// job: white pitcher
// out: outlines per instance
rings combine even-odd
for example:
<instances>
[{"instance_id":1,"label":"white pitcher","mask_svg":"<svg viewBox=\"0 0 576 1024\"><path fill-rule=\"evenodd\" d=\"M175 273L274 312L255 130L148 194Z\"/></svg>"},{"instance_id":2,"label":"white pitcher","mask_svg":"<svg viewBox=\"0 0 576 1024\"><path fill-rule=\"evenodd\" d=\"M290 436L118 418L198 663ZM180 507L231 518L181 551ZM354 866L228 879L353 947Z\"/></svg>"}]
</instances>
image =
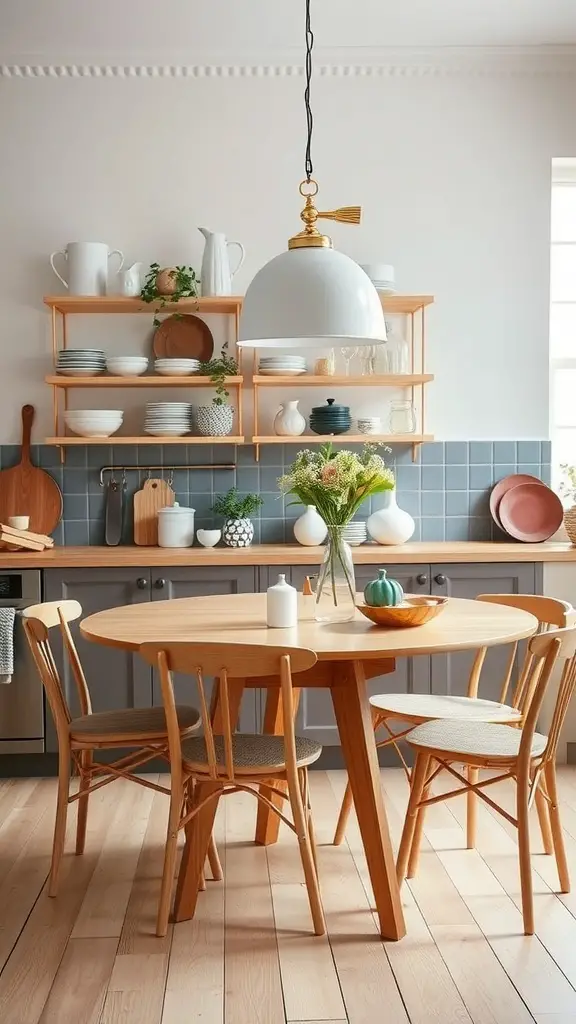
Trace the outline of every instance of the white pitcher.
<instances>
[{"instance_id":1,"label":"white pitcher","mask_svg":"<svg viewBox=\"0 0 576 1024\"><path fill-rule=\"evenodd\" d=\"M50 263L55 274L66 288L74 295L105 295L107 291L108 271L108 261L111 256L116 255L120 257L119 272L124 265L124 254L118 248L111 251L105 243L95 242L69 242L64 250L53 252L50 257ZM68 281L63 277L56 268L54 262L55 256L63 256L67 264L68 272Z\"/></svg>"},{"instance_id":2,"label":"white pitcher","mask_svg":"<svg viewBox=\"0 0 576 1024\"><path fill-rule=\"evenodd\" d=\"M144 264L141 262L136 262L130 267L124 270L118 271L118 285L120 294L124 296L133 297L139 296L141 292L144 278L143 276Z\"/></svg>"},{"instance_id":3,"label":"white pitcher","mask_svg":"<svg viewBox=\"0 0 576 1024\"><path fill-rule=\"evenodd\" d=\"M304 432L306 425L305 417L301 414L298 408L298 400L292 400L282 403L274 419L274 431L277 436L300 436Z\"/></svg>"},{"instance_id":4,"label":"white pitcher","mask_svg":"<svg viewBox=\"0 0 576 1024\"><path fill-rule=\"evenodd\" d=\"M197 228L205 238L205 244L201 268L201 291L203 296L232 295L232 279L244 262L245 256L245 249L239 241L228 241L223 233L214 233L205 228ZM229 246L237 246L240 251L240 259L233 271L231 270L228 252Z\"/></svg>"}]
</instances>

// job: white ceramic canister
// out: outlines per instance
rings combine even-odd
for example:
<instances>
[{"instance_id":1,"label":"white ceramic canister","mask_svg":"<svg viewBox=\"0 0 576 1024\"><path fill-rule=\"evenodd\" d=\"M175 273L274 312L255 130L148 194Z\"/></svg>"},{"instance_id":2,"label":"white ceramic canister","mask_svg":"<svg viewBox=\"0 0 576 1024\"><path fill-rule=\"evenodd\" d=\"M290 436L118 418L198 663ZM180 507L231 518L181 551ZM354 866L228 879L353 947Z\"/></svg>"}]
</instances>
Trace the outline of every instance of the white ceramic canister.
<instances>
[{"instance_id":1,"label":"white ceramic canister","mask_svg":"<svg viewBox=\"0 0 576 1024\"><path fill-rule=\"evenodd\" d=\"M328 530L324 521L317 511L316 506L312 505L308 505L306 510L296 521L293 528L295 538L302 546L316 546L322 544L326 538Z\"/></svg>"},{"instance_id":2,"label":"white ceramic canister","mask_svg":"<svg viewBox=\"0 0 576 1024\"><path fill-rule=\"evenodd\" d=\"M414 533L415 525L414 520L408 512L399 508L396 502L396 493L394 489L383 493L381 499L383 507L371 514L367 521L367 528L370 535L377 543L382 544L396 545L406 543Z\"/></svg>"},{"instance_id":3,"label":"white ceramic canister","mask_svg":"<svg viewBox=\"0 0 576 1024\"><path fill-rule=\"evenodd\" d=\"M108 261L114 254L120 258L119 271L123 268L124 256L120 250L116 249L110 251L107 244L98 242L69 242L64 250L52 253L50 257L50 263L55 274L72 295L103 295L107 294L108 272ZM62 256L66 262L68 281L63 277L57 269L54 262L56 256Z\"/></svg>"},{"instance_id":4,"label":"white ceramic canister","mask_svg":"<svg viewBox=\"0 0 576 1024\"><path fill-rule=\"evenodd\" d=\"M297 625L298 615L298 597L296 589L286 582L285 574L279 574L277 583L267 589L267 626L274 628L290 628Z\"/></svg>"},{"instance_id":5,"label":"white ceramic canister","mask_svg":"<svg viewBox=\"0 0 576 1024\"><path fill-rule=\"evenodd\" d=\"M183 507L176 504L158 510L158 543L160 547L175 548L192 546L194 539L194 525L195 509Z\"/></svg>"},{"instance_id":6,"label":"white ceramic canister","mask_svg":"<svg viewBox=\"0 0 576 1024\"><path fill-rule=\"evenodd\" d=\"M306 427L306 422L305 418L300 412L298 408L298 400L292 400L282 403L274 419L274 430L276 435L281 436L300 436L304 431Z\"/></svg>"}]
</instances>

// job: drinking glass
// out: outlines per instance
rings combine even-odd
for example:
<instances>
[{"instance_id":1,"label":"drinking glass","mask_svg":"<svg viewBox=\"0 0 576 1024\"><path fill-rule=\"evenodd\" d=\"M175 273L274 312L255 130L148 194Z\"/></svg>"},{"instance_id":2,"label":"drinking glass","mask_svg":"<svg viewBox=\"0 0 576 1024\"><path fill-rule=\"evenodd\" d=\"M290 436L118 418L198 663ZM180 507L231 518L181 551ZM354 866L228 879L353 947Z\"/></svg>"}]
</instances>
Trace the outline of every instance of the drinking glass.
<instances>
[{"instance_id":1,"label":"drinking glass","mask_svg":"<svg viewBox=\"0 0 576 1024\"><path fill-rule=\"evenodd\" d=\"M342 347L341 352L345 362L345 375L348 376L350 375L350 364L353 358L357 355L358 351L358 346L353 347Z\"/></svg>"}]
</instances>

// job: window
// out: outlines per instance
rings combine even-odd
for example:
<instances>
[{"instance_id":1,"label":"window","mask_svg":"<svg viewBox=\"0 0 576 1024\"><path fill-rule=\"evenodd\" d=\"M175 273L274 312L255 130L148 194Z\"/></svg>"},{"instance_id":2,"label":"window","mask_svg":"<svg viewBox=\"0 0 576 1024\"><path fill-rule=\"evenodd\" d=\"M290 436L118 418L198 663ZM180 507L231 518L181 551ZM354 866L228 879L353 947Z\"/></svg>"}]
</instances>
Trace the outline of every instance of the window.
<instances>
[{"instance_id":1,"label":"window","mask_svg":"<svg viewBox=\"0 0 576 1024\"><path fill-rule=\"evenodd\" d=\"M557 486L562 478L560 464L576 465L576 159L572 161L562 160L553 162L551 217L550 339L550 395L553 486Z\"/></svg>"}]
</instances>

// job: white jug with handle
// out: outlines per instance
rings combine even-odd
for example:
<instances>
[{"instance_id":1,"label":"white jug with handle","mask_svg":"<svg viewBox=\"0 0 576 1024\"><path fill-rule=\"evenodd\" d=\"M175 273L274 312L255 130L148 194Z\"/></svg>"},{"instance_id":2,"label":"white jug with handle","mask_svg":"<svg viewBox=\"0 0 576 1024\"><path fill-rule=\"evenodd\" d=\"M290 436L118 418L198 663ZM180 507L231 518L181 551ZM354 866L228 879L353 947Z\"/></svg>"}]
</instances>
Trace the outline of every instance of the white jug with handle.
<instances>
[{"instance_id":1,"label":"white jug with handle","mask_svg":"<svg viewBox=\"0 0 576 1024\"><path fill-rule=\"evenodd\" d=\"M119 271L124 265L124 254L118 248L110 251L107 244L98 242L69 242L64 250L52 253L50 257L50 263L55 274L66 288L74 295L103 295L107 294L108 268L108 261L111 256L116 255L120 258ZM63 277L56 268L54 262L55 256L63 256L67 264L68 272L68 281Z\"/></svg>"},{"instance_id":2,"label":"white jug with handle","mask_svg":"<svg viewBox=\"0 0 576 1024\"><path fill-rule=\"evenodd\" d=\"M244 262L245 256L245 249L239 241L228 241L223 233L214 233L205 228L200 227L199 230L205 238L205 245L201 269L201 292L203 296L232 295L232 279ZM228 252L229 246L237 246L240 251L240 258L235 268L231 270Z\"/></svg>"},{"instance_id":3,"label":"white jug with handle","mask_svg":"<svg viewBox=\"0 0 576 1024\"><path fill-rule=\"evenodd\" d=\"M142 262L136 262L130 267L118 272L118 282L120 294L124 296L133 297L139 296L142 290L144 265Z\"/></svg>"}]
</instances>

